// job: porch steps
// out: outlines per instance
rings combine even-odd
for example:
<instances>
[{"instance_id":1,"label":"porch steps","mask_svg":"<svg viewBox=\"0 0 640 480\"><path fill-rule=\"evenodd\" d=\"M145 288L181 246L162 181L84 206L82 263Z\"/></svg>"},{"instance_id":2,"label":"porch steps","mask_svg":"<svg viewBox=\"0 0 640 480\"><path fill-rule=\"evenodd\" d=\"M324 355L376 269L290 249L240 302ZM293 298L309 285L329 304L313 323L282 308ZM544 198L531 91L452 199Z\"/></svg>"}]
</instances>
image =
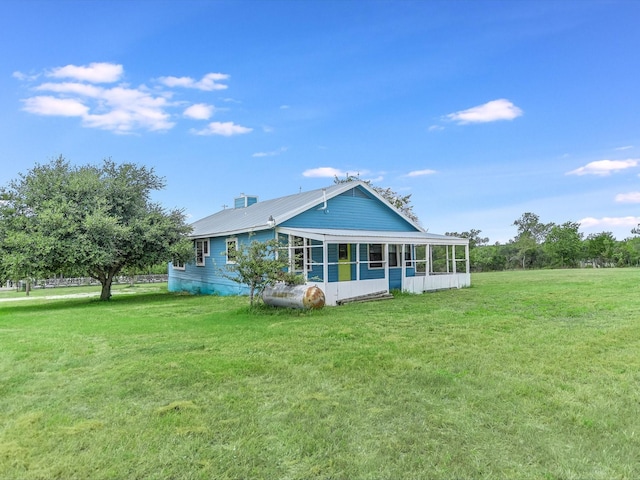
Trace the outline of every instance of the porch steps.
<instances>
[{"instance_id":1,"label":"porch steps","mask_svg":"<svg viewBox=\"0 0 640 480\"><path fill-rule=\"evenodd\" d=\"M369 294L363 295L342 299L337 301L337 305L342 305L350 303L360 303L372 301L393 299L393 295L386 291L382 291Z\"/></svg>"}]
</instances>

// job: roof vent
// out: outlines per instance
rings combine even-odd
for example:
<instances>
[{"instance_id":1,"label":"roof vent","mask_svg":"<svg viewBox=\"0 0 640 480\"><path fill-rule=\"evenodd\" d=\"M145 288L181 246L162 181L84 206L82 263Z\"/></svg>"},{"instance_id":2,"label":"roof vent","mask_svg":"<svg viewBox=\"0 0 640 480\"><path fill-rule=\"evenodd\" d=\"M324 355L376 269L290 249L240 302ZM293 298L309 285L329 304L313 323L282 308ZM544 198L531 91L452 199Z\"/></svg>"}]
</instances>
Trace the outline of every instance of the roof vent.
<instances>
[{"instance_id":1,"label":"roof vent","mask_svg":"<svg viewBox=\"0 0 640 480\"><path fill-rule=\"evenodd\" d=\"M239 197L234 198L234 208L238 209L239 208L245 208L258 202L258 196L246 195L242 192Z\"/></svg>"}]
</instances>

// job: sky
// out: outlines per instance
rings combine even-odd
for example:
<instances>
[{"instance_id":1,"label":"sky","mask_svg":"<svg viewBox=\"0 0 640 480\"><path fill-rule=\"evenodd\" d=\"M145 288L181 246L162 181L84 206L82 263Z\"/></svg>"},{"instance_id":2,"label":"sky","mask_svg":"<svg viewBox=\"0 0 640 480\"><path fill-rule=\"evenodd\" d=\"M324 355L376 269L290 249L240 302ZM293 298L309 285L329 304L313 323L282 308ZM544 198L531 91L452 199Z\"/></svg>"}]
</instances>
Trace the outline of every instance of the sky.
<instances>
[{"instance_id":1,"label":"sky","mask_svg":"<svg viewBox=\"0 0 640 480\"><path fill-rule=\"evenodd\" d=\"M583 235L607 231L624 240L640 220L640 2L635 0L438 1L318 0L196 0L4 0L0 5L0 186L61 155L75 165L100 164L104 158L151 167L166 180L166 187L152 196L167 209L181 208L192 222L227 207L243 192L264 200L332 185L335 176L354 175L410 197L421 225L431 233L479 230L492 242L507 242L518 234L513 222L529 211L546 223L580 222Z\"/></svg>"}]
</instances>

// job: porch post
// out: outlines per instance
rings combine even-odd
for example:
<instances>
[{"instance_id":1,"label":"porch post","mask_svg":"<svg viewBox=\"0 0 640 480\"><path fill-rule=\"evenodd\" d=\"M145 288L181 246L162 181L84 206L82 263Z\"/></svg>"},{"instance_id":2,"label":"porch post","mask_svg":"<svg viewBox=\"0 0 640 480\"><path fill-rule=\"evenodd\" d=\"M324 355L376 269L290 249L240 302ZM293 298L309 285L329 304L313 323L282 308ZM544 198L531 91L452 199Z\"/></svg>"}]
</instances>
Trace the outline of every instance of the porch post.
<instances>
[{"instance_id":1,"label":"porch post","mask_svg":"<svg viewBox=\"0 0 640 480\"><path fill-rule=\"evenodd\" d=\"M452 247L453 265L453 274L456 274L457 272L457 266L456 247L454 244Z\"/></svg>"},{"instance_id":2,"label":"porch post","mask_svg":"<svg viewBox=\"0 0 640 480\"><path fill-rule=\"evenodd\" d=\"M328 243L326 239L326 238L322 240L323 248L323 280L325 287L325 294L327 291L329 281L328 268Z\"/></svg>"},{"instance_id":3,"label":"porch post","mask_svg":"<svg viewBox=\"0 0 640 480\"><path fill-rule=\"evenodd\" d=\"M466 244L465 247L466 268L466 273L469 274L470 272L470 257L469 252L470 254L469 244Z\"/></svg>"},{"instance_id":4,"label":"porch post","mask_svg":"<svg viewBox=\"0 0 640 480\"><path fill-rule=\"evenodd\" d=\"M403 291L405 290L406 282L406 267L407 269L405 257L406 244L404 243L402 244L401 253L401 290Z\"/></svg>"},{"instance_id":5,"label":"porch post","mask_svg":"<svg viewBox=\"0 0 640 480\"><path fill-rule=\"evenodd\" d=\"M385 278L387 286L388 288L390 278L389 277L389 244L384 242L383 247L384 245L383 252L383 259L385 270Z\"/></svg>"}]
</instances>

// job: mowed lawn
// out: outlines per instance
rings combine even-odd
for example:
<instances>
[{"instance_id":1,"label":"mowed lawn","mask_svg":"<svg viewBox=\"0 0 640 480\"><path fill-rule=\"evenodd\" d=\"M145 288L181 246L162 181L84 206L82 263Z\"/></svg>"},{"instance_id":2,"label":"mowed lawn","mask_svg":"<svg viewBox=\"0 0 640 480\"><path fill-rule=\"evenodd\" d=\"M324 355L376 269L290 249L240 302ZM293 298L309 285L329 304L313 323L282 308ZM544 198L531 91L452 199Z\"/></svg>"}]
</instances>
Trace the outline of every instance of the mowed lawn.
<instances>
[{"instance_id":1,"label":"mowed lawn","mask_svg":"<svg viewBox=\"0 0 640 480\"><path fill-rule=\"evenodd\" d=\"M92 298L0 302L0 477L10 479L166 479L436 479L440 478L587 479L640 478L640 269L505 272L473 275L471 288L412 296L402 294L391 300L305 312L269 309L250 312L246 298L191 297L150 290L133 295L116 295L106 304Z\"/></svg>"}]
</instances>

